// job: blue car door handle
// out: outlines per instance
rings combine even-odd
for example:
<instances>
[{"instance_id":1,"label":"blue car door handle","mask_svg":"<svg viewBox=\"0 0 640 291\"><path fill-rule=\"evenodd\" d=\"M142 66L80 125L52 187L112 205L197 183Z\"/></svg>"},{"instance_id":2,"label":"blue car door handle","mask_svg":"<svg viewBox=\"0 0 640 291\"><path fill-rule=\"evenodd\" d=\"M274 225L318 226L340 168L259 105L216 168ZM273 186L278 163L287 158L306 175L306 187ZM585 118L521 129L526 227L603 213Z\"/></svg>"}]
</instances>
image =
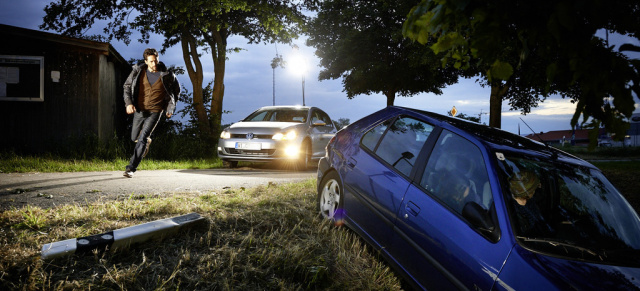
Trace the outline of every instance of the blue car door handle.
<instances>
[{"instance_id":1,"label":"blue car door handle","mask_svg":"<svg viewBox=\"0 0 640 291\"><path fill-rule=\"evenodd\" d=\"M420 210L420 208L414 203L410 201L407 204L405 210L406 208L407 213L413 215L413 216L417 216L419 214ZM405 218L408 218L408 215L405 215Z\"/></svg>"},{"instance_id":2,"label":"blue car door handle","mask_svg":"<svg viewBox=\"0 0 640 291\"><path fill-rule=\"evenodd\" d=\"M350 157L347 162L347 164L350 168L354 168L356 166L357 162L356 160L351 157Z\"/></svg>"}]
</instances>

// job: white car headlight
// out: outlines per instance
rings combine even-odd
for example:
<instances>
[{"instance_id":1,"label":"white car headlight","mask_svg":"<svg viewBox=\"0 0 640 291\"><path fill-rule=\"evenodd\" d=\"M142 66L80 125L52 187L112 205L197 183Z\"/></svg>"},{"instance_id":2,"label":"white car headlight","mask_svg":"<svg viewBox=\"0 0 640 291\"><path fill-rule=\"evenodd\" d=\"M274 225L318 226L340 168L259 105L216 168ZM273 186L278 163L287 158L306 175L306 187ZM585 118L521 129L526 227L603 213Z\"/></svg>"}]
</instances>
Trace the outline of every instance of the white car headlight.
<instances>
[{"instance_id":1,"label":"white car headlight","mask_svg":"<svg viewBox=\"0 0 640 291\"><path fill-rule=\"evenodd\" d=\"M300 148L297 146L292 145L285 148L285 155L289 157L296 158L297 158L300 152Z\"/></svg>"},{"instance_id":2,"label":"white car headlight","mask_svg":"<svg viewBox=\"0 0 640 291\"><path fill-rule=\"evenodd\" d=\"M232 136L231 135L229 131L222 131L221 135L220 136L221 139L228 139Z\"/></svg>"},{"instance_id":3,"label":"white car headlight","mask_svg":"<svg viewBox=\"0 0 640 291\"><path fill-rule=\"evenodd\" d=\"M286 133L278 133L273 136L272 139L277 140L293 140L295 139L297 135L295 131L293 130Z\"/></svg>"}]
</instances>

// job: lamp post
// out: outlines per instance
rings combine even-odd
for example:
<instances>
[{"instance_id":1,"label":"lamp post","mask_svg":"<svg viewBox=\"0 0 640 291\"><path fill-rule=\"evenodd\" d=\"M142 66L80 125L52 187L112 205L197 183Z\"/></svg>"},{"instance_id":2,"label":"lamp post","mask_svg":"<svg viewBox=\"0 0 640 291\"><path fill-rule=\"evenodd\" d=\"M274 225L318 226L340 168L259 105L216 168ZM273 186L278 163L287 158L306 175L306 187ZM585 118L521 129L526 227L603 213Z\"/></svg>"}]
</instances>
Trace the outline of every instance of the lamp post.
<instances>
[{"instance_id":1,"label":"lamp post","mask_svg":"<svg viewBox=\"0 0 640 291\"><path fill-rule=\"evenodd\" d=\"M306 62L304 58L300 53L299 51L299 47L295 44L293 47L293 53L291 61L292 67L296 74L300 74L301 75L302 87L302 105L305 106L305 80L306 66Z\"/></svg>"},{"instance_id":2,"label":"lamp post","mask_svg":"<svg viewBox=\"0 0 640 291\"><path fill-rule=\"evenodd\" d=\"M282 56L277 54L277 49L276 52L276 58L275 56L271 63L271 66L273 70L273 106L275 106L275 69L279 66L282 68L284 68L285 64L283 60Z\"/></svg>"},{"instance_id":3,"label":"lamp post","mask_svg":"<svg viewBox=\"0 0 640 291\"><path fill-rule=\"evenodd\" d=\"M305 106L305 76L306 75L302 74L302 101L303 99L302 105Z\"/></svg>"}]
</instances>

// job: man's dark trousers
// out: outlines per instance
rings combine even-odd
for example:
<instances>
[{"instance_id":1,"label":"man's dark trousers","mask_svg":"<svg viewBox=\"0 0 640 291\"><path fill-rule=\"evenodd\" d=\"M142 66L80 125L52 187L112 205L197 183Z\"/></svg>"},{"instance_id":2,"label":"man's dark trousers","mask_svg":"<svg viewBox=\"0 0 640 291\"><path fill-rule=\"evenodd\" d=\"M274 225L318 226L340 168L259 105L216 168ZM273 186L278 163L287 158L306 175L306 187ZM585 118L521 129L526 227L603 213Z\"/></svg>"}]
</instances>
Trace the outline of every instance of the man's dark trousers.
<instances>
[{"instance_id":1,"label":"man's dark trousers","mask_svg":"<svg viewBox=\"0 0 640 291\"><path fill-rule=\"evenodd\" d=\"M131 137L132 141L136 142L135 148L129 164L126 168L128 171L135 172L145 153L148 140L160 119L162 112L156 112L143 111L139 112L135 112L133 119Z\"/></svg>"}]
</instances>

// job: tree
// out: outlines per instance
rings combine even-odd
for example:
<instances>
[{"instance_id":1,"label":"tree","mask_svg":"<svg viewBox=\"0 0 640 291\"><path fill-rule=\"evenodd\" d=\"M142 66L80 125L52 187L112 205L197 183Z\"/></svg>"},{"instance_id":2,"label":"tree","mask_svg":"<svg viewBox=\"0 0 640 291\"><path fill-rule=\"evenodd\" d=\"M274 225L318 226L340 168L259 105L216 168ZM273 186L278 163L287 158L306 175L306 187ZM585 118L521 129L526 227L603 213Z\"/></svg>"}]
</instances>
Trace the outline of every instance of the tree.
<instances>
[{"instance_id":1,"label":"tree","mask_svg":"<svg viewBox=\"0 0 640 291\"><path fill-rule=\"evenodd\" d=\"M133 30L139 31L142 35L139 41L147 43L152 34L159 34L164 36L163 50L177 44L181 45L185 66L193 87L193 105L196 113L198 129L214 145L217 141L223 108L225 64L230 51L240 52L239 48L227 48L227 39L234 35L244 36L249 43L256 43L272 41L288 42L297 37L306 18L302 13L303 8L313 8L313 0L295 2L279 0L241 1L237 0L223 1L188 0L131 0L109 1L73 0L58 0L47 5L45 9L46 15L40 28L53 30L69 36L80 36L98 20L109 21L104 30L107 40L118 39L128 44ZM210 52L212 56L214 71L212 94L209 109L205 106L203 94L203 72L201 59L202 53L199 49Z\"/></svg>"},{"instance_id":2,"label":"tree","mask_svg":"<svg viewBox=\"0 0 640 291\"><path fill-rule=\"evenodd\" d=\"M480 123L480 117L470 116L472 115L467 115L463 113L457 113L455 117L467 120L478 123ZM447 113L448 115L453 117L453 115L451 111L448 111Z\"/></svg>"},{"instance_id":3,"label":"tree","mask_svg":"<svg viewBox=\"0 0 640 291\"><path fill-rule=\"evenodd\" d=\"M383 93L387 99L387 106L393 105L396 95L408 97L423 92L432 92L440 95L444 86L457 82L456 74L450 69L444 69L439 66L439 59L429 50L404 39L401 29L404 19L415 2L406 0L331 0L321 2L317 16L309 22L308 28L309 38L306 44L315 47L317 56L321 58L320 65L325 68L319 74L319 80L335 79L342 78L344 89L350 99L361 94Z\"/></svg>"},{"instance_id":4,"label":"tree","mask_svg":"<svg viewBox=\"0 0 640 291\"><path fill-rule=\"evenodd\" d=\"M340 118L336 121L337 120L333 120L333 122L338 130L340 130L347 126L351 123L349 118Z\"/></svg>"},{"instance_id":5,"label":"tree","mask_svg":"<svg viewBox=\"0 0 640 291\"><path fill-rule=\"evenodd\" d=\"M435 53L444 53L443 63L464 69L476 70L492 88L490 126L496 126L493 94L515 92L511 97L512 106L527 105L536 106L538 100L553 93L559 93L577 103L576 110L570 124L575 127L581 115L584 123L590 118L603 123L609 132L623 133L626 129L625 122L633 111L633 92L640 93L629 85L637 75L629 59L595 35L598 30L605 30L637 37L640 20L640 6L633 0L606 2L591 0L547 0L539 1L505 0L493 1L423 0L410 12L403 28L404 35L423 44L435 41L430 47ZM603 97L614 97L613 106L603 106ZM513 99L514 94L521 99Z\"/></svg>"}]
</instances>

